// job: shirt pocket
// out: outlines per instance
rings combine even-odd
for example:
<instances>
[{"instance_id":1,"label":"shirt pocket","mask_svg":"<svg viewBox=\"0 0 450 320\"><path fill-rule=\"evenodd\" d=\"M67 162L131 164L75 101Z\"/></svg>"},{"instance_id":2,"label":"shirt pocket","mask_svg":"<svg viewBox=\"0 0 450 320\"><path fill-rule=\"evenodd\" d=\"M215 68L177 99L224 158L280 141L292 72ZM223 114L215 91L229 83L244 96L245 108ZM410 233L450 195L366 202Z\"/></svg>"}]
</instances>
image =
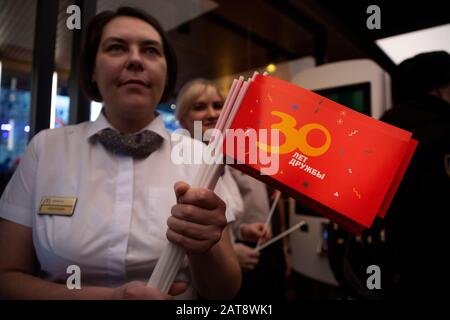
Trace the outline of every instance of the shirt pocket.
<instances>
[{"instance_id":1,"label":"shirt pocket","mask_svg":"<svg viewBox=\"0 0 450 320\"><path fill-rule=\"evenodd\" d=\"M47 215L42 215L38 214L37 219L37 231L39 242L48 250L60 256L71 256L73 247L77 245L79 241L75 238L76 228L74 228L74 220L73 216Z\"/></svg>"}]
</instances>

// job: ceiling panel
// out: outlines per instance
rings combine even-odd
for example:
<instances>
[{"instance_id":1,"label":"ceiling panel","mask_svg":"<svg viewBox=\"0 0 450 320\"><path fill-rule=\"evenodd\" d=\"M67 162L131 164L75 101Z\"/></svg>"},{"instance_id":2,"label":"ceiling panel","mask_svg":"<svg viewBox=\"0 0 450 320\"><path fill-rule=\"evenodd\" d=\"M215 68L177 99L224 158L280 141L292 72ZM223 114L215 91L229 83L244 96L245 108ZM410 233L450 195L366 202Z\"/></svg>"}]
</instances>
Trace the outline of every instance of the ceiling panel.
<instances>
[{"instance_id":1,"label":"ceiling panel","mask_svg":"<svg viewBox=\"0 0 450 320\"><path fill-rule=\"evenodd\" d=\"M217 4L211 0L133 0L98 0L97 5L97 12L101 12L107 10L114 10L122 6L132 6L140 8L146 11L155 17L162 25L165 30L170 30L185 22L192 20L205 13L217 7Z\"/></svg>"},{"instance_id":2,"label":"ceiling panel","mask_svg":"<svg viewBox=\"0 0 450 320\"><path fill-rule=\"evenodd\" d=\"M0 57L7 58L16 61L22 61L31 62L32 56L32 50L35 25L35 21L36 1L32 0L0 0Z\"/></svg>"},{"instance_id":3,"label":"ceiling panel","mask_svg":"<svg viewBox=\"0 0 450 320\"><path fill-rule=\"evenodd\" d=\"M349 0L344 3L328 0L139 0L98 0L98 10L113 9L123 5L137 6L146 10L155 16L168 32L169 37L175 48L180 64L179 80L178 86L193 77L201 76L211 78L221 77L228 74L234 74L265 65L272 61L276 63L307 56L313 56L315 52L315 39L318 30L322 30L327 39L325 61L329 62L355 58L371 58L381 64L387 60L379 54L373 40L380 37L409 31L422 27L442 24L449 16L443 1L427 0L426 4L414 2L409 2L407 6L394 1ZM36 0L0 0L0 59L7 62L4 67L31 71L32 51L35 24ZM69 74L72 37L72 32L67 29L65 24L67 17L66 8L75 0L60 0L55 58L56 66L63 78ZM367 16L365 10L369 4L379 4L382 11L382 30L370 31L365 27Z\"/></svg>"}]
</instances>

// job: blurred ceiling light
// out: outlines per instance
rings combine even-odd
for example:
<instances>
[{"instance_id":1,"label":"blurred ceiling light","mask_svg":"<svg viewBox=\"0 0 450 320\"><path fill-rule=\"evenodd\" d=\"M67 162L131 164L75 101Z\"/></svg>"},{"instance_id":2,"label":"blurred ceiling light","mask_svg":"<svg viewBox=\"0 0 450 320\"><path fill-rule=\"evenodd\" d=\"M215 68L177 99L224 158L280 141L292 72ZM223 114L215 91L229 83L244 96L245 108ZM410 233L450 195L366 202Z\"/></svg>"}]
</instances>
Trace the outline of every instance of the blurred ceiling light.
<instances>
[{"instance_id":1,"label":"blurred ceiling light","mask_svg":"<svg viewBox=\"0 0 450 320\"><path fill-rule=\"evenodd\" d=\"M381 39L375 41L378 46L385 52L394 63L398 64L405 60L423 52L436 51L442 50L450 53L450 24L443 25L411 32L398 35Z\"/></svg>"},{"instance_id":2,"label":"blurred ceiling light","mask_svg":"<svg viewBox=\"0 0 450 320\"><path fill-rule=\"evenodd\" d=\"M275 72L277 68L276 69L276 65L271 63L272 64L267 65L266 69L267 71L267 72L271 73Z\"/></svg>"},{"instance_id":3,"label":"blurred ceiling light","mask_svg":"<svg viewBox=\"0 0 450 320\"><path fill-rule=\"evenodd\" d=\"M0 129L3 131L10 131L12 127L11 128L11 124L7 123L9 124L1 124Z\"/></svg>"}]
</instances>

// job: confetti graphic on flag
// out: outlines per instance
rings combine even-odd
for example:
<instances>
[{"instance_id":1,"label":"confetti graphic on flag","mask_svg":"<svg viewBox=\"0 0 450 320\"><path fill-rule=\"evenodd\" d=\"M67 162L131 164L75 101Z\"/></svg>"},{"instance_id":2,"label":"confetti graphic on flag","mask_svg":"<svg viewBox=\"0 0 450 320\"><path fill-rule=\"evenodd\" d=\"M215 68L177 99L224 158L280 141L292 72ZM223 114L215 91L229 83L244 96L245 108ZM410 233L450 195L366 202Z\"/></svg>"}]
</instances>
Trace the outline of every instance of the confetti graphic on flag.
<instances>
[{"instance_id":1,"label":"confetti graphic on flag","mask_svg":"<svg viewBox=\"0 0 450 320\"><path fill-rule=\"evenodd\" d=\"M361 195L355 187L353 187L353 191L358 198L359 199L361 199Z\"/></svg>"}]
</instances>

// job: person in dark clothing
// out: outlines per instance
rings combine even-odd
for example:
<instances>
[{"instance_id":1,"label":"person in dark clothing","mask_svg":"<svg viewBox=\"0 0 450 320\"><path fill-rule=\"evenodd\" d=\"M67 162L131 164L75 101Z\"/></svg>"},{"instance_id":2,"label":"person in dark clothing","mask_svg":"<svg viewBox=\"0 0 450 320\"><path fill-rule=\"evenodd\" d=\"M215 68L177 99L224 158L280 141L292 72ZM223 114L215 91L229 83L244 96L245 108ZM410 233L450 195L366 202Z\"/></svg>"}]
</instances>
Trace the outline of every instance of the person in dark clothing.
<instances>
[{"instance_id":1,"label":"person in dark clothing","mask_svg":"<svg viewBox=\"0 0 450 320\"><path fill-rule=\"evenodd\" d=\"M447 296L450 289L450 279L447 275L450 265L449 235L450 219L450 54L441 51L421 54L404 61L398 66L393 75L393 88L394 108L386 112L380 120L412 132L413 137L420 142L386 217L388 250L386 262L388 261L384 282L388 295L394 297L417 296Z\"/></svg>"}]
</instances>

